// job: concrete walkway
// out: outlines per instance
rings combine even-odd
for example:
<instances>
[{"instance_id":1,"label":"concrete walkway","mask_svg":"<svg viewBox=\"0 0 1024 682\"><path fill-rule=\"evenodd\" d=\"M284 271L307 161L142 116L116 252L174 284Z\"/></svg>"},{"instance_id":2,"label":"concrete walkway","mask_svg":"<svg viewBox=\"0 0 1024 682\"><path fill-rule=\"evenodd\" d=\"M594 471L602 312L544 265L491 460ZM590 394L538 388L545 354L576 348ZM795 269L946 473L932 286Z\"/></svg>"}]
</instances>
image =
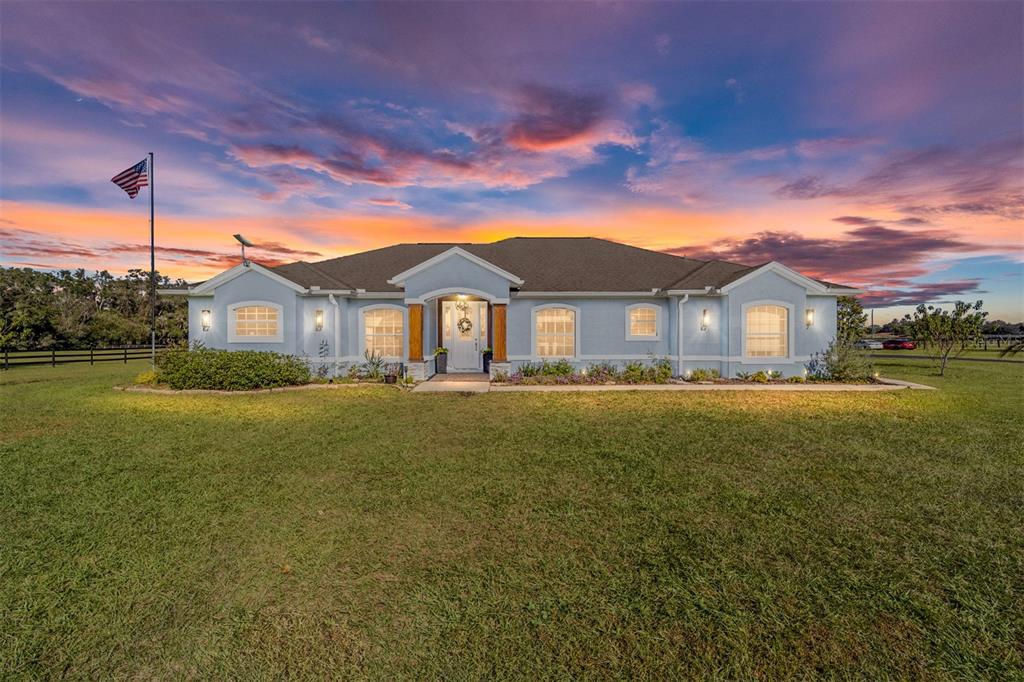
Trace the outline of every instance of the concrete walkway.
<instances>
[{"instance_id":1,"label":"concrete walkway","mask_svg":"<svg viewBox=\"0 0 1024 682\"><path fill-rule=\"evenodd\" d=\"M487 393L490 389L489 375L482 373L450 373L446 374L436 374L427 381L420 383L414 388L412 392L444 392L467 393Z\"/></svg>"}]
</instances>

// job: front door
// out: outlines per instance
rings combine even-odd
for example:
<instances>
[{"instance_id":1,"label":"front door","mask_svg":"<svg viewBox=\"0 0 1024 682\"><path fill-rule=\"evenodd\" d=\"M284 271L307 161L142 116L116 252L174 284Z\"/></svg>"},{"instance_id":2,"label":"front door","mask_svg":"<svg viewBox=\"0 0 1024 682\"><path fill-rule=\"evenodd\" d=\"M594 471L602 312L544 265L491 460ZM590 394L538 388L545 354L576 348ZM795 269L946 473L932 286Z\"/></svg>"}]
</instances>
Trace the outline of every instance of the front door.
<instances>
[{"instance_id":1,"label":"front door","mask_svg":"<svg viewBox=\"0 0 1024 682\"><path fill-rule=\"evenodd\" d=\"M442 309L445 344L449 349L449 370L454 371L481 371L482 365L481 352L486 342L487 303L482 301L454 300L456 301L443 301Z\"/></svg>"}]
</instances>

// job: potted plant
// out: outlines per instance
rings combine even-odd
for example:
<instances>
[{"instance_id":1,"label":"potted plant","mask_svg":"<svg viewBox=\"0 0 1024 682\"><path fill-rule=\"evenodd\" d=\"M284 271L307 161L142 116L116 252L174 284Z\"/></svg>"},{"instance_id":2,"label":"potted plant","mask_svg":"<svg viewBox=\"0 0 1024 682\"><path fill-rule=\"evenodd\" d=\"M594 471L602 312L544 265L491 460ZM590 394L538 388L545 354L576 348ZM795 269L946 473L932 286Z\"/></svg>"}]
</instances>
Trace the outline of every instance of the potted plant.
<instances>
[{"instance_id":1,"label":"potted plant","mask_svg":"<svg viewBox=\"0 0 1024 682\"><path fill-rule=\"evenodd\" d=\"M447 374L447 365L448 349L444 347L437 347L434 352L435 360L435 369L438 374Z\"/></svg>"},{"instance_id":2,"label":"potted plant","mask_svg":"<svg viewBox=\"0 0 1024 682\"><path fill-rule=\"evenodd\" d=\"M493 356L493 352L491 347L485 347L482 352L482 356L483 372L488 373Z\"/></svg>"},{"instance_id":3,"label":"potted plant","mask_svg":"<svg viewBox=\"0 0 1024 682\"><path fill-rule=\"evenodd\" d=\"M387 384L393 384L397 383L397 378L400 372L400 365L397 363L391 363L386 366L384 372L384 382Z\"/></svg>"}]
</instances>

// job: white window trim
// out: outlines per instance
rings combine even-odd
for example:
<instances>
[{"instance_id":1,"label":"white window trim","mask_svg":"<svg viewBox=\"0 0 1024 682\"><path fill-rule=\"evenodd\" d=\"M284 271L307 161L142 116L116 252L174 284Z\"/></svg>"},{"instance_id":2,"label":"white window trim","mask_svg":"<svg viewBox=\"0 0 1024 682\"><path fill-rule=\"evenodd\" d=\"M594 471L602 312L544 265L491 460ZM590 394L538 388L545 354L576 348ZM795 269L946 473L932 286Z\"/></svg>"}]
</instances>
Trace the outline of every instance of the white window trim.
<instances>
[{"instance_id":1,"label":"white window trim","mask_svg":"<svg viewBox=\"0 0 1024 682\"><path fill-rule=\"evenodd\" d=\"M796 329L794 315L794 305L785 301L766 299L762 300L752 301L743 304L741 312L742 363L759 363L763 364L775 362L794 361L795 355ZM787 308L787 356L764 357L760 356L753 357L748 354L747 343L747 308L761 306L764 305L773 305Z\"/></svg>"},{"instance_id":2,"label":"white window trim","mask_svg":"<svg viewBox=\"0 0 1024 682\"><path fill-rule=\"evenodd\" d=\"M402 362L406 360L408 356L408 309L403 306L391 304L375 304L358 308L358 328L359 332L358 343L359 352L358 356L360 360L365 359L366 346L365 317L365 312L380 309L388 309L397 310L402 313L402 356L385 356L384 359L391 362Z\"/></svg>"},{"instance_id":3,"label":"white window trim","mask_svg":"<svg viewBox=\"0 0 1024 682\"><path fill-rule=\"evenodd\" d=\"M273 302L261 300L252 300L230 304L227 308L227 338L229 343L283 343L283 335L285 323L283 306ZM236 327L235 310L249 306L259 306L272 308L277 311L277 334L272 336L240 336L236 334Z\"/></svg>"},{"instance_id":4,"label":"white window trim","mask_svg":"<svg viewBox=\"0 0 1024 682\"><path fill-rule=\"evenodd\" d=\"M541 360L558 360L562 359L571 360L575 360L581 355L580 351L581 331L581 313L578 307L563 303L550 303L531 307L531 355ZM553 308L562 308L574 311L574 354L571 356L547 356L541 357L537 351L536 334L536 320L537 312L543 310Z\"/></svg>"},{"instance_id":5,"label":"white window trim","mask_svg":"<svg viewBox=\"0 0 1024 682\"><path fill-rule=\"evenodd\" d=\"M660 341L662 337L662 310L660 306L648 303L637 303L625 307L625 341ZM643 308L651 309L655 311L655 334L650 336L639 336L631 334L631 310Z\"/></svg>"}]
</instances>

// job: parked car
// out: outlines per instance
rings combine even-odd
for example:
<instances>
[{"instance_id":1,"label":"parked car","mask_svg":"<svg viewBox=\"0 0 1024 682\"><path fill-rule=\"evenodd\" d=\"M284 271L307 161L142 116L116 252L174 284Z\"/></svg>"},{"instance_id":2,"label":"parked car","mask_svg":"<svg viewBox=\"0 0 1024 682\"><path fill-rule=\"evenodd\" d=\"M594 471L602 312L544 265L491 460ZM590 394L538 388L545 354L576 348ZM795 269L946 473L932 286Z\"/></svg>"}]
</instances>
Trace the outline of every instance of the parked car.
<instances>
[{"instance_id":1,"label":"parked car","mask_svg":"<svg viewBox=\"0 0 1024 682\"><path fill-rule=\"evenodd\" d=\"M859 339L854 345L855 348L865 350L878 350L883 349L883 342L873 339Z\"/></svg>"},{"instance_id":2,"label":"parked car","mask_svg":"<svg viewBox=\"0 0 1024 682\"><path fill-rule=\"evenodd\" d=\"M909 339L889 339L883 342L882 347L886 350L912 350L916 349L916 343Z\"/></svg>"}]
</instances>

